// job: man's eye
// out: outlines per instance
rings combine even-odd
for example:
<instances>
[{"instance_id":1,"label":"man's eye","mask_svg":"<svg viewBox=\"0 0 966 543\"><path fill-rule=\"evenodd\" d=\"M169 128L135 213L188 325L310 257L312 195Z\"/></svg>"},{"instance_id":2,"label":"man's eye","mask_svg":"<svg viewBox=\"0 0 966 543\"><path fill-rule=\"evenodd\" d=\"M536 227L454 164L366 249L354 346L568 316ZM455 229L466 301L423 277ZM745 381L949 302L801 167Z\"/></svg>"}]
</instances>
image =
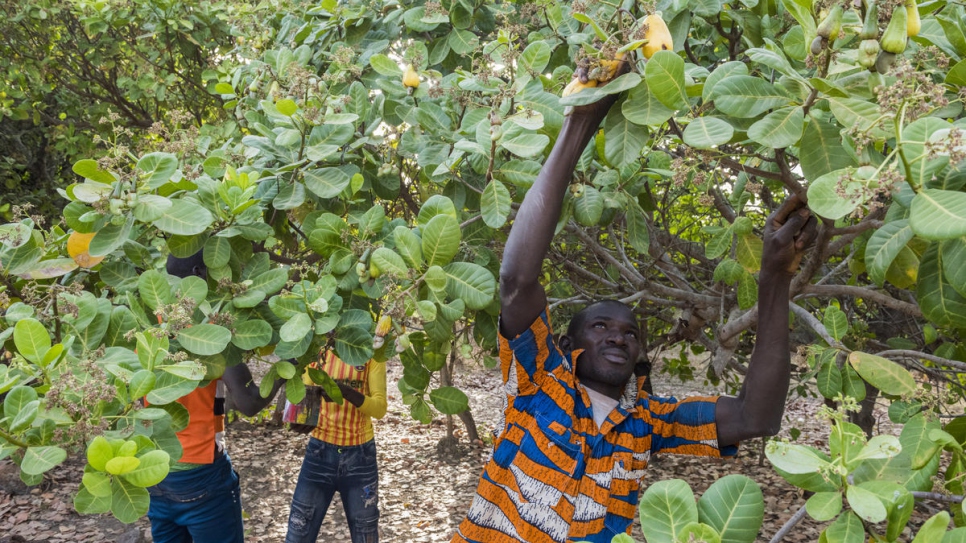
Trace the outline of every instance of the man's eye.
<instances>
[{"instance_id":1,"label":"man's eye","mask_svg":"<svg viewBox=\"0 0 966 543\"><path fill-rule=\"evenodd\" d=\"M593 326L595 328L604 328L606 327L604 323L594 323Z\"/></svg>"}]
</instances>

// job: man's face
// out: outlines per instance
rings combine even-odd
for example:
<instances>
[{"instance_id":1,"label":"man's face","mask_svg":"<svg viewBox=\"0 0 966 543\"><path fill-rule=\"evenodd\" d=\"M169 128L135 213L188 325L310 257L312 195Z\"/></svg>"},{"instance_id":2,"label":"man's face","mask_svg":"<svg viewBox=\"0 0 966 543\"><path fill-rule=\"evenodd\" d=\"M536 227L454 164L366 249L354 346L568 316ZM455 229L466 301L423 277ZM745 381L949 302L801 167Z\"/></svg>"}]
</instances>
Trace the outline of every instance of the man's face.
<instances>
[{"instance_id":1,"label":"man's face","mask_svg":"<svg viewBox=\"0 0 966 543\"><path fill-rule=\"evenodd\" d=\"M586 317L571 339L572 349L585 349L576 362L576 374L581 383L601 393L617 397L623 392L624 387L633 373L641 351L641 343L640 330L634 315L629 308L616 303L594 305L586 310Z\"/></svg>"}]
</instances>

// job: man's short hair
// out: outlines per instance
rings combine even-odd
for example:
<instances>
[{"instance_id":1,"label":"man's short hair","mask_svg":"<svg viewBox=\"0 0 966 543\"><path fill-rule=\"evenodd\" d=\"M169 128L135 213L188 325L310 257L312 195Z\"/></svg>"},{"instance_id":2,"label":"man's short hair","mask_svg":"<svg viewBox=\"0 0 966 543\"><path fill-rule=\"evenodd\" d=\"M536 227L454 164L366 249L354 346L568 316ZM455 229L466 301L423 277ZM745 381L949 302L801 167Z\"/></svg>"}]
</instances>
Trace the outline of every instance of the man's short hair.
<instances>
[{"instance_id":1,"label":"man's short hair","mask_svg":"<svg viewBox=\"0 0 966 543\"><path fill-rule=\"evenodd\" d=\"M207 268L203 259L203 250L185 258L179 258L173 255L169 255L166 264L166 270L168 274L183 278L190 276L206 277L207 273Z\"/></svg>"}]
</instances>

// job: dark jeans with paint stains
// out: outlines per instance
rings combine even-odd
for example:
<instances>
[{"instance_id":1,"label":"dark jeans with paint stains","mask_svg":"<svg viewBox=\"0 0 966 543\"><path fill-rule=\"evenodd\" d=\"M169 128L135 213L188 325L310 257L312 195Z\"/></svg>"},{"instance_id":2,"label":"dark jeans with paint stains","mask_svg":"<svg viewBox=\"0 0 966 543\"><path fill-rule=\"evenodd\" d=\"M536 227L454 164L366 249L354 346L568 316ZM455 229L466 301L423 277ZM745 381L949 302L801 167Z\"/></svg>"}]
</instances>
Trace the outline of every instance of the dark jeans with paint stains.
<instances>
[{"instance_id":1,"label":"dark jeans with paint stains","mask_svg":"<svg viewBox=\"0 0 966 543\"><path fill-rule=\"evenodd\" d=\"M375 440L356 446L336 446L311 437L308 445L294 493L285 543L312 543L316 541L326 513L336 491L340 494L350 531L352 543L378 543L378 473Z\"/></svg>"}]
</instances>

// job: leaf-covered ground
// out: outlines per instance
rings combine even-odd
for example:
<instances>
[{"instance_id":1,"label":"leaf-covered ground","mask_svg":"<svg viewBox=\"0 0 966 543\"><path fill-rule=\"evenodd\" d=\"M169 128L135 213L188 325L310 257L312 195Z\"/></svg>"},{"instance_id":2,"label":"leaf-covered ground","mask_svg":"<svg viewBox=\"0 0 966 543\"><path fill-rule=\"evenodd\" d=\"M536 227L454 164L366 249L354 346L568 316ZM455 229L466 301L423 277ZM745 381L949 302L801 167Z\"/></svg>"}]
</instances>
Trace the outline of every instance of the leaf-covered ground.
<instances>
[{"instance_id":1,"label":"leaf-covered ground","mask_svg":"<svg viewBox=\"0 0 966 543\"><path fill-rule=\"evenodd\" d=\"M490 447L470 445L459 421L455 420L458 448L439 446L446 434L445 420L440 416L428 427L410 419L399 395L391 386L389 412L376 426L380 466L381 541L412 543L448 541L471 501L480 470L489 453ZM71 464L40 488L28 489L20 483L13 465L0 461L0 543L11 537L21 536L10 541L47 542L121 542L152 541L146 518L131 526L124 526L109 516L84 517L74 513L71 501L83 469L79 463ZM283 542L291 500L307 437L267 425L237 421L228 428L229 448L235 466L241 475L248 541L255 543ZM653 459L647 475L647 482L675 478L685 479L699 495L716 479L731 473L742 473L759 482L766 500L765 522L758 540L767 542L805 502L798 491L775 474L766 461L759 463L761 442L745 443L736 459L724 460L666 456ZM473 414L483 436L494 430L502 404L498 371L466 368L457 375L457 384L470 395ZM814 417L819 401L797 399L787 407L784 433L794 426L802 431L798 441L825 448L824 423ZM350 542L340 501L335 499L317 540L331 543ZM681 397L715 392L701 383L681 383L654 372L655 393ZM803 543L817 541L822 526L806 518L782 541ZM399 377L400 368L390 365L390 383ZM638 524L633 530L636 540L643 541ZM880 420L888 421L883 413L877 413Z\"/></svg>"}]
</instances>

